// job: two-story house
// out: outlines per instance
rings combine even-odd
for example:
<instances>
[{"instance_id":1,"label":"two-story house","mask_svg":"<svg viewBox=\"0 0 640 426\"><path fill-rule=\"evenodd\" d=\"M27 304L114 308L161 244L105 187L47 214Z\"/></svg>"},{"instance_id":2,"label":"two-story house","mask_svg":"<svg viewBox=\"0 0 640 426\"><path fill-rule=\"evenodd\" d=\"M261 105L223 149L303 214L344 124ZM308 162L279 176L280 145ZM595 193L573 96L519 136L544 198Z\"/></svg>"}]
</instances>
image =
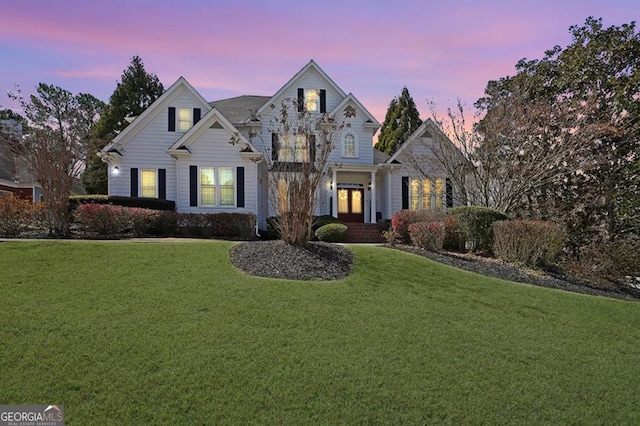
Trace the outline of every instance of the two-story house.
<instances>
[{"instance_id":1,"label":"two-story house","mask_svg":"<svg viewBox=\"0 0 640 426\"><path fill-rule=\"evenodd\" d=\"M403 155L413 155L417 151L404 148L412 145L428 155L433 127L428 119L393 157L389 157L373 148L373 137L381 125L353 95L344 92L314 61L310 61L272 96L247 95L212 102L208 102L182 77L101 151L101 156L109 165L108 187L110 195L148 197L175 200L178 212L212 213L221 212L249 212L258 215L258 227L265 228L267 217L276 215L274 206L269 201L269 160L300 162L308 161L311 143L274 135L272 124L278 113L278 106L286 99L297 99L300 106L313 114L327 114L331 117L350 117L349 126L342 128L335 138L327 172L317 192L316 215L330 214L346 222L375 223L377 219L390 218L394 212L404 208L437 209L453 205L452 191L445 175L435 170L436 178L424 179L403 160Z\"/></svg>"}]
</instances>

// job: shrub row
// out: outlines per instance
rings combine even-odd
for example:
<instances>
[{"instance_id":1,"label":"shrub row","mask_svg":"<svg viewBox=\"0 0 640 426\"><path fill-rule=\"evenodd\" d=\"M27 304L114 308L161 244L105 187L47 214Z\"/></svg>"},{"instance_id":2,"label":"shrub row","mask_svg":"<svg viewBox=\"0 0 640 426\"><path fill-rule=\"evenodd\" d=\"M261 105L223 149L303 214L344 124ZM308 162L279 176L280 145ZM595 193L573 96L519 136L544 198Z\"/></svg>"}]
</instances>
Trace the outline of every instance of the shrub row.
<instances>
[{"instance_id":1,"label":"shrub row","mask_svg":"<svg viewBox=\"0 0 640 426\"><path fill-rule=\"evenodd\" d=\"M153 198L116 196L98 195L78 195L70 197L70 207L73 211L78 205L89 204L109 204L118 206L144 208L142 209L160 210L175 211L175 202L170 200L165 200Z\"/></svg>"},{"instance_id":2,"label":"shrub row","mask_svg":"<svg viewBox=\"0 0 640 426\"><path fill-rule=\"evenodd\" d=\"M255 215L246 213L221 213L207 214L179 213L163 210L155 210L118 206L107 204L80 204L76 209L74 216L75 221L83 227L85 231L96 233L103 236L127 233L131 233L136 236L151 235L174 235L179 234L189 236L216 237L247 239L253 238L256 219Z\"/></svg>"},{"instance_id":3,"label":"shrub row","mask_svg":"<svg viewBox=\"0 0 640 426\"><path fill-rule=\"evenodd\" d=\"M0 196L0 235L5 236L18 236L29 227L40 221L41 205L32 203L31 201L19 198L13 194L4 194Z\"/></svg>"}]
</instances>

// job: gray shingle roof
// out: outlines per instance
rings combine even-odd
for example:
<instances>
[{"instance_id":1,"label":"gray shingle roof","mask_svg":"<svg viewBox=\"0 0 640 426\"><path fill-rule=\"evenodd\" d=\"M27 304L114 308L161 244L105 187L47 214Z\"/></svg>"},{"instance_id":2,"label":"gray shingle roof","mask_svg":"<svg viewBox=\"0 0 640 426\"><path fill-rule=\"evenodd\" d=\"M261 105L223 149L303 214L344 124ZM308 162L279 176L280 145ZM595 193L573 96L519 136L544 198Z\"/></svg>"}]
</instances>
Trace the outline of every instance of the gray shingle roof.
<instances>
[{"instance_id":1,"label":"gray shingle roof","mask_svg":"<svg viewBox=\"0 0 640 426\"><path fill-rule=\"evenodd\" d=\"M269 100L271 99L271 96L245 95L211 102L209 104L217 109L232 123L242 123L250 120L253 114Z\"/></svg>"}]
</instances>

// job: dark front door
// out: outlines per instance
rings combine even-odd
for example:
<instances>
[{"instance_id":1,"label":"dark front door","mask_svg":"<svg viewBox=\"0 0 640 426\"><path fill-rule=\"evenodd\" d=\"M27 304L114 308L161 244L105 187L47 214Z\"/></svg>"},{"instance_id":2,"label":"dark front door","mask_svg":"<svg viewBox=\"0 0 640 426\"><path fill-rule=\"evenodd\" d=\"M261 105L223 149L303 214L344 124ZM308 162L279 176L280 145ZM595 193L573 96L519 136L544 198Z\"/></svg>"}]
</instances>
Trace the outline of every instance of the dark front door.
<instances>
[{"instance_id":1,"label":"dark front door","mask_svg":"<svg viewBox=\"0 0 640 426\"><path fill-rule=\"evenodd\" d=\"M355 222L364 223L364 193L363 189L345 188L339 188L337 193L338 197L338 220L345 222Z\"/></svg>"}]
</instances>

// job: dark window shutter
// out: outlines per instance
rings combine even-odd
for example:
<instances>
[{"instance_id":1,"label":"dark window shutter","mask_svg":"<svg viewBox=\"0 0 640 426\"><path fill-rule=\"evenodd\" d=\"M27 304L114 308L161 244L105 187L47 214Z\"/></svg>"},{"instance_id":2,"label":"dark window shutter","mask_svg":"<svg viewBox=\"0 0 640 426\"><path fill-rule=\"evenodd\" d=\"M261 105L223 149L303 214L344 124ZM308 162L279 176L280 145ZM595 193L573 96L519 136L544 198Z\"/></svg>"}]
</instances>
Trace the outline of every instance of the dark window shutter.
<instances>
[{"instance_id":1,"label":"dark window shutter","mask_svg":"<svg viewBox=\"0 0 640 426\"><path fill-rule=\"evenodd\" d=\"M305 105L304 104L304 90L303 88L299 88L297 89L298 107L298 112L303 112L304 110Z\"/></svg>"},{"instance_id":2,"label":"dark window shutter","mask_svg":"<svg viewBox=\"0 0 640 426\"><path fill-rule=\"evenodd\" d=\"M169 107L168 110L168 131L171 132L175 132L176 128L176 111L175 107Z\"/></svg>"},{"instance_id":3,"label":"dark window shutter","mask_svg":"<svg viewBox=\"0 0 640 426\"><path fill-rule=\"evenodd\" d=\"M314 164L315 163L316 155L316 136L314 135L309 135L308 142L309 155L309 159L310 163Z\"/></svg>"},{"instance_id":4,"label":"dark window shutter","mask_svg":"<svg viewBox=\"0 0 640 426\"><path fill-rule=\"evenodd\" d=\"M324 89L320 89L320 113L326 113L326 90Z\"/></svg>"},{"instance_id":5,"label":"dark window shutter","mask_svg":"<svg viewBox=\"0 0 640 426\"><path fill-rule=\"evenodd\" d=\"M189 168L190 200L190 206L198 206L198 167L192 164Z\"/></svg>"},{"instance_id":6,"label":"dark window shutter","mask_svg":"<svg viewBox=\"0 0 640 426\"><path fill-rule=\"evenodd\" d=\"M405 176L403 177L402 178L402 209L408 209L409 207L409 177Z\"/></svg>"},{"instance_id":7,"label":"dark window shutter","mask_svg":"<svg viewBox=\"0 0 640 426\"><path fill-rule=\"evenodd\" d=\"M158 169L158 198L163 200L166 199L166 169Z\"/></svg>"},{"instance_id":8,"label":"dark window shutter","mask_svg":"<svg viewBox=\"0 0 640 426\"><path fill-rule=\"evenodd\" d=\"M130 196L133 197L138 197L138 168L131 168L130 171Z\"/></svg>"},{"instance_id":9,"label":"dark window shutter","mask_svg":"<svg viewBox=\"0 0 640 426\"><path fill-rule=\"evenodd\" d=\"M276 133L272 133L272 142L271 146L272 152L272 161L278 161L278 156L280 147L279 143L278 134Z\"/></svg>"},{"instance_id":10,"label":"dark window shutter","mask_svg":"<svg viewBox=\"0 0 640 426\"><path fill-rule=\"evenodd\" d=\"M244 171L244 167L236 167L236 190L237 196L236 207L245 207L245 186Z\"/></svg>"},{"instance_id":11,"label":"dark window shutter","mask_svg":"<svg viewBox=\"0 0 640 426\"><path fill-rule=\"evenodd\" d=\"M199 108L193 108L193 125L194 125L200 121L201 117L201 109Z\"/></svg>"},{"instance_id":12,"label":"dark window shutter","mask_svg":"<svg viewBox=\"0 0 640 426\"><path fill-rule=\"evenodd\" d=\"M453 189L452 182L450 178L446 178L445 182L446 188L445 187L446 193L446 207L451 208L453 207Z\"/></svg>"}]
</instances>

